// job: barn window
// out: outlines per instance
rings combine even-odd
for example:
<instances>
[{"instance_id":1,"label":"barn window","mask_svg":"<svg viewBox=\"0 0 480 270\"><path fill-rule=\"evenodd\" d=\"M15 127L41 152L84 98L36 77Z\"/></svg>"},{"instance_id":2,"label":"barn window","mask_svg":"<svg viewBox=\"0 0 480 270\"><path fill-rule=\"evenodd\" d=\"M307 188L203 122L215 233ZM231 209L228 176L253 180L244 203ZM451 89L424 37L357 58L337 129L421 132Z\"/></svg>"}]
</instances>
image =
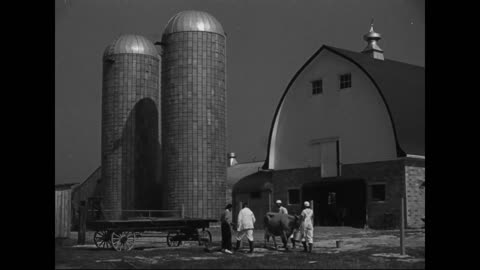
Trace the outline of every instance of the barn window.
<instances>
[{"instance_id":1,"label":"barn window","mask_svg":"<svg viewBox=\"0 0 480 270\"><path fill-rule=\"evenodd\" d=\"M340 75L340 89L349 88L351 88L351 83L352 85L351 78L351 74L349 73L345 73L347 74Z\"/></svg>"},{"instance_id":2,"label":"barn window","mask_svg":"<svg viewBox=\"0 0 480 270\"><path fill-rule=\"evenodd\" d=\"M261 192L251 192L250 194L250 198L255 199L261 198Z\"/></svg>"},{"instance_id":3,"label":"barn window","mask_svg":"<svg viewBox=\"0 0 480 270\"><path fill-rule=\"evenodd\" d=\"M336 203L336 193L334 192L329 192L328 195L328 205L335 205Z\"/></svg>"},{"instance_id":4,"label":"barn window","mask_svg":"<svg viewBox=\"0 0 480 270\"><path fill-rule=\"evenodd\" d=\"M314 95L321 94L323 91L323 84L322 80L317 80L312 82L312 95Z\"/></svg>"},{"instance_id":5,"label":"barn window","mask_svg":"<svg viewBox=\"0 0 480 270\"><path fill-rule=\"evenodd\" d=\"M289 190L288 191L288 204L299 204L300 202L300 190L298 189L291 189Z\"/></svg>"},{"instance_id":6,"label":"barn window","mask_svg":"<svg viewBox=\"0 0 480 270\"><path fill-rule=\"evenodd\" d=\"M385 184L373 184L375 185L371 185L371 197L372 201L385 201L386 195L385 196L386 192Z\"/></svg>"}]
</instances>

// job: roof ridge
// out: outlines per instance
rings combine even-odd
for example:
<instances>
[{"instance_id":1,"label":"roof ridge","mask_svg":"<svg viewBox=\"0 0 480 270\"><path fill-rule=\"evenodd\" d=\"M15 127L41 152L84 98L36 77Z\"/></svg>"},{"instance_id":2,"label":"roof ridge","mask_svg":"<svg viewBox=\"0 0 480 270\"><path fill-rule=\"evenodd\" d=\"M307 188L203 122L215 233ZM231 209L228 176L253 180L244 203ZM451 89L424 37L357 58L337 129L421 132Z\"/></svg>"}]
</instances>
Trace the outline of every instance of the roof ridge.
<instances>
[{"instance_id":1,"label":"roof ridge","mask_svg":"<svg viewBox=\"0 0 480 270\"><path fill-rule=\"evenodd\" d=\"M391 62L397 64L407 65L412 66L417 68L426 69L424 68L426 67L404 62L387 58L383 59L385 60L379 61L378 62L378 63L387 62ZM324 44L323 46L327 47L334 50L347 51L345 52L353 53L364 56L361 52L354 51L347 49L342 48ZM373 60L376 60L372 58L370 58ZM367 55L367 57L366 60L368 57Z\"/></svg>"}]
</instances>

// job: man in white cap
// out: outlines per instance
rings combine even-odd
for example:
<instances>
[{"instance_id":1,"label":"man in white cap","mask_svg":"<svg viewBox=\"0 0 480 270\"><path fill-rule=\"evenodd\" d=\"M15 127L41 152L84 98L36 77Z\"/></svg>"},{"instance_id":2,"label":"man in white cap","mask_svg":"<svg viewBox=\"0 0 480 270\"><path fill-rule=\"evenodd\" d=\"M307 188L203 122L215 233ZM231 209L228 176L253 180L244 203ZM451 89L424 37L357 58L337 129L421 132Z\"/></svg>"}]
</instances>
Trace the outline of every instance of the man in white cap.
<instances>
[{"instance_id":1,"label":"man in white cap","mask_svg":"<svg viewBox=\"0 0 480 270\"><path fill-rule=\"evenodd\" d=\"M284 207L282 206L282 202L281 200L277 200L276 203L277 207L279 208L278 213L285 214L289 215L288 214L288 210ZM295 241L294 236L296 232L294 231L295 232L291 234L289 238L292 244L293 249L295 249Z\"/></svg>"},{"instance_id":2,"label":"man in white cap","mask_svg":"<svg viewBox=\"0 0 480 270\"><path fill-rule=\"evenodd\" d=\"M276 203L276 204L279 209L279 211L278 212L282 214L288 214L288 210L284 207L282 206L282 202L281 200L277 200Z\"/></svg>"},{"instance_id":3,"label":"man in white cap","mask_svg":"<svg viewBox=\"0 0 480 270\"><path fill-rule=\"evenodd\" d=\"M304 202L305 209L301 212L301 216L303 221L303 225L302 242L304 249L305 252L310 252L311 254L313 247L313 211L310 207L310 203L307 201ZM308 243L308 251L307 248L307 241Z\"/></svg>"}]
</instances>

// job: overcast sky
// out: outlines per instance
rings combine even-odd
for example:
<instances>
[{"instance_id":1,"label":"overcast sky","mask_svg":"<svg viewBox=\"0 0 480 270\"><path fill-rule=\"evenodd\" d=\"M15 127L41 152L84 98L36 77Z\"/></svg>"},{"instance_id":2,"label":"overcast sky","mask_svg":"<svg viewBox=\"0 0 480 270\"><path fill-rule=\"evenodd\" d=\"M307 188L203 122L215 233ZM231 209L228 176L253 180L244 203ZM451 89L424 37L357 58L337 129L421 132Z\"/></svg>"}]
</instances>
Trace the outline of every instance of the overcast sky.
<instances>
[{"instance_id":1,"label":"overcast sky","mask_svg":"<svg viewBox=\"0 0 480 270\"><path fill-rule=\"evenodd\" d=\"M100 164L101 131L102 55L105 48L119 34L141 34L154 42L160 40L164 28L169 19L181 10L200 10L208 12L220 22L227 34L227 151L236 153L239 162L261 161L265 159L269 131L275 109L288 83L296 72L313 53L324 44L360 52L366 45L361 36L369 31L371 17L374 18L375 31L382 35L379 45L383 50L386 58L424 67L425 47L425 3L420 0L349 0L196 0L56 0L55 7L55 183L83 182Z\"/></svg>"}]
</instances>

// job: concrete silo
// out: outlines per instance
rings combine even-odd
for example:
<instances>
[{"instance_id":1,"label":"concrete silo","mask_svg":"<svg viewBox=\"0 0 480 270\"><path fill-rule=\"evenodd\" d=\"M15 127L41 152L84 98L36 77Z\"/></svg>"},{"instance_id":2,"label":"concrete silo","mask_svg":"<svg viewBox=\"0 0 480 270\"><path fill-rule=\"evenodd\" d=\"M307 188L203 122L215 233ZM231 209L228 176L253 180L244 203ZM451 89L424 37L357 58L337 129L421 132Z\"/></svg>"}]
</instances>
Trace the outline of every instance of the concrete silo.
<instances>
[{"instance_id":1,"label":"concrete silo","mask_svg":"<svg viewBox=\"0 0 480 270\"><path fill-rule=\"evenodd\" d=\"M165 28L162 38L162 121L163 175L168 187L167 204L169 209L180 209L183 205L186 217L217 218L225 205L226 155L226 36L220 23L208 13L199 11L183 11L172 17Z\"/></svg>"},{"instance_id":2,"label":"concrete silo","mask_svg":"<svg viewBox=\"0 0 480 270\"><path fill-rule=\"evenodd\" d=\"M160 57L153 43L142 36L134 35L121 35L110 44L106 49L103 56L102 125L102 144L101 148L102 176L101 180L103 196L103 208L116 211L134 209L160 209L159 196L154 193L158 189L160 179L158 173L160 163L159 126L159 66ZM109 215L110 218L119 218L120 214Z\"/></svg>"}]
</instances>

